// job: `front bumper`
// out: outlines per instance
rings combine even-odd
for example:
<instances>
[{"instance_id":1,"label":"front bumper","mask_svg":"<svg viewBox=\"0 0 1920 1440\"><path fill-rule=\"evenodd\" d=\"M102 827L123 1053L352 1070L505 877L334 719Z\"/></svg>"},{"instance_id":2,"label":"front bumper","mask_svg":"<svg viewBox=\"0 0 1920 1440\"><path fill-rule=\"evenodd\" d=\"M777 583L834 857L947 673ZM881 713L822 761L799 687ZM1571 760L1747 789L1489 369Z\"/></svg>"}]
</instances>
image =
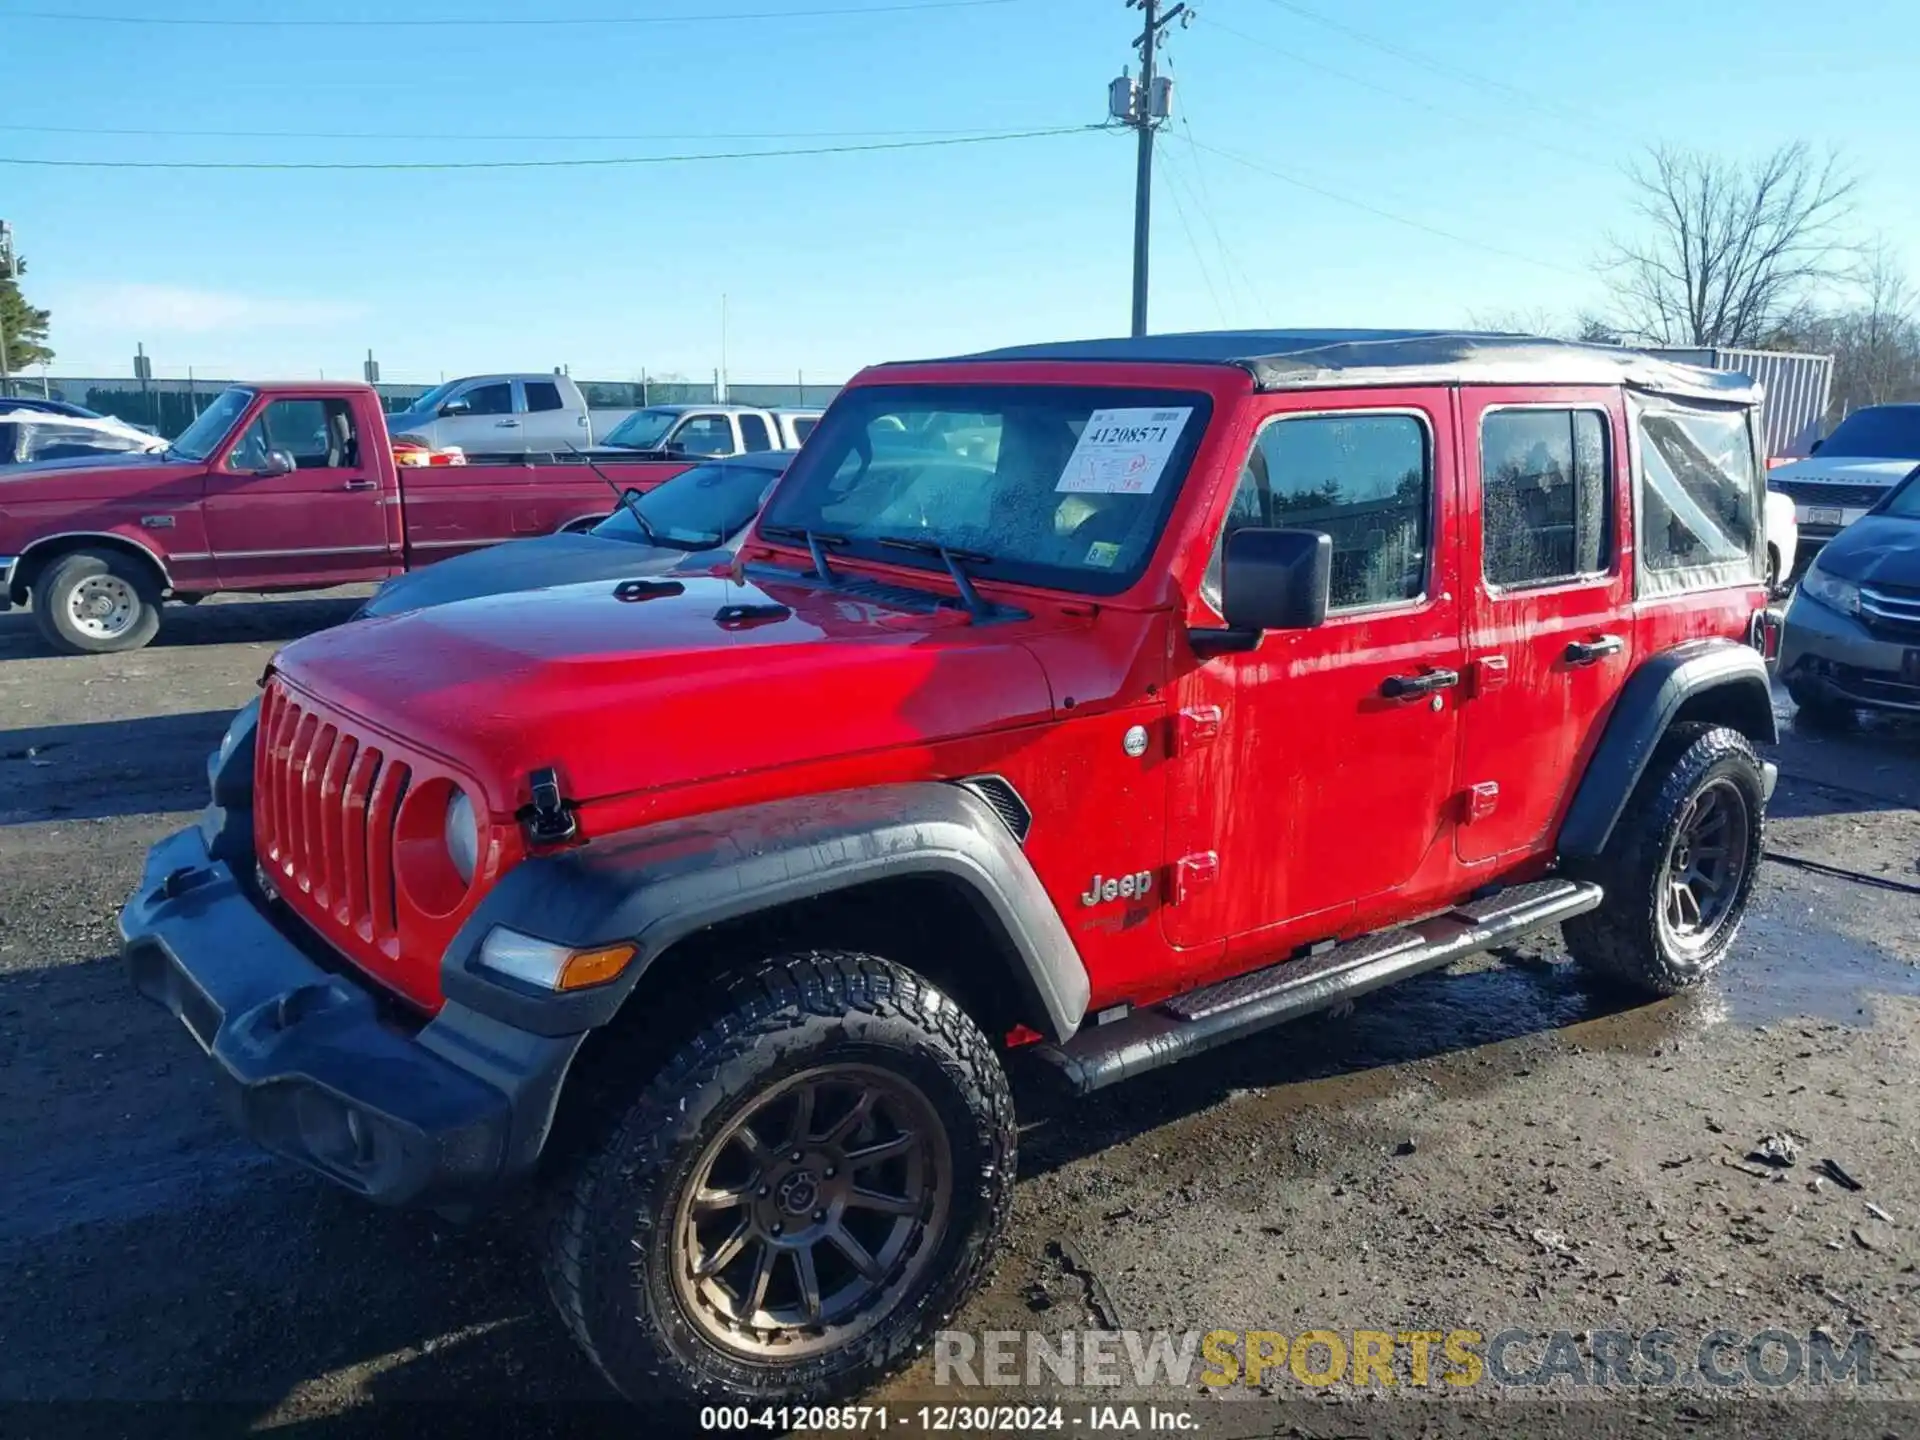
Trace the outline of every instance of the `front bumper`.
<instances>
[{"instance_id":1,"label":"front bumper","mask_svg":"<svg viewBox=\"0 0 1920 1440\"><path fill-rule=\"evenodd\" d=\"M1920 639L1907 643L1877 637L1859 621L1796 593L1786 614L1776 672L1790 689L1851 706L1920 713L1920 674L1909 659L1911 652L1920 652Z\"/></svg>"},{"instance_id":2,"label":"front bumper","mask_svg":"<svg viewBox=\"0 0 1920 1440\"><path fill-rule=\"evenodd\" d=\"M123 950L136 989L174 1014L213 1061L229 1108L254 1141L380 1203L466 1208L531 1169L544 1142L562 1081L582 1036L537 1036L451 1003L423 1027L407 1020L358 979L327 968L306 953L293 921L279 922L211 851L201 826L170 835L150 851L140 887L120 914Z\"/></svg>"},{"instance_id":3,"label":"front bumper","mask_svg":"<svg viewBox=\"0 0 1920 1440\"><path fill-rule=\"evenodd\" d=\"M0 613L12 608L11 594L13 578L18 565L18 556L0 555Z\"/></svg>"}]
</instances>

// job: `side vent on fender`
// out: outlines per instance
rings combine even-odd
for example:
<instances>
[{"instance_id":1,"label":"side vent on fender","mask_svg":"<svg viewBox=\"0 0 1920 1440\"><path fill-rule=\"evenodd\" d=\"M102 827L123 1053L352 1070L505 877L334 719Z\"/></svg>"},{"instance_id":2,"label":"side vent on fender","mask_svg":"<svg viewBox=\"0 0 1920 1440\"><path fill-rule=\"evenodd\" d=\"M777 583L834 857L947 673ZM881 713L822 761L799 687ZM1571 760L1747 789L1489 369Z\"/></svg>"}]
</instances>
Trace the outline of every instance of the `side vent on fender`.
<instances>
[{"instance_id":1,"label":"side vent on fender","mask_svg":"<svg viewBox=\"0 0 1920 1440\"><path fill-rule=\"evenodd\" d=\"M1032 823L1032 813L1013 785L1003 777L989 774L967 778L954 783L978 796L992 808L1016 839L1024 845Z\"/></svg>"}]
</instances>

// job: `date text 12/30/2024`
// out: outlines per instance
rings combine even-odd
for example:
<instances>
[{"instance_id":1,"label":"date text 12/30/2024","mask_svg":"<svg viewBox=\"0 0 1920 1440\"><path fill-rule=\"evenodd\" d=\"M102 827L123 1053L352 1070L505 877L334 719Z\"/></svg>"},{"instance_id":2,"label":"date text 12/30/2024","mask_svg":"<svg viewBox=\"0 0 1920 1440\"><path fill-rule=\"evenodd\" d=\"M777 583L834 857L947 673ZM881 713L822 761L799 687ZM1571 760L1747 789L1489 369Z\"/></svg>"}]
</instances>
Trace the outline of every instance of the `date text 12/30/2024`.
<instances>
[{"instance_id":1,"label":"date text 12/30/2024","mask_svg":"<svg viewBox=\"0 0 1920 1440\"><path fill-rule=\"evenodd\" d=\"M845 1432L922 1431L930 1433L1103 1432L1194 1433L1200 1429L1199 1418L1185 1411L1146 1405L1103 1405L1076 1407L1033 1405L925 1405L912 1407L850 1405L846 1406L712 1406L700 1410L700 1429L710 1432Z\"/></svg>"}]
</instances>

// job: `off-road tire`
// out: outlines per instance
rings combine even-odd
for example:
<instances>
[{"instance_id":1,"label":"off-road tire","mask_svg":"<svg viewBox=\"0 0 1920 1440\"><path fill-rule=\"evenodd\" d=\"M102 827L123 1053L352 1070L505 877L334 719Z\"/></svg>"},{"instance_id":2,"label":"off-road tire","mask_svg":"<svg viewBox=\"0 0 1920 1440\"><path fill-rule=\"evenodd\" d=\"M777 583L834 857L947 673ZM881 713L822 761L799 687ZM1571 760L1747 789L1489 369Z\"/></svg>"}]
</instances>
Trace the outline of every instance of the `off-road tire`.
<instances>
[{"instance_id":1,"label":"off-road tire","mask_svg":"<svg viewBox=\"0 0 1920 1440\"><path fill-rule=\"evenodd\" d=\"M984 1281L1010 1213L1016 1153L1013 1106L1004 1074L987 1036L949 998L911 970L872 955L816 950L773 958L727 981L700 1028L636 1092L609 1106L559 1181L546 1226L544 1268L551 1297L574 1338L613 1387L636 1404L682 1406L717 1398L770 1403L829 1400L864 1389L912 1359ZM749 1361L714 1344L690 1317L671 1280L676 1206L709 1141L781 1081L822 1064L854 1063L901 1073L930 1100L950 1148L952 1184L944 1231L932 1239L937 1251L876 1325L845 1345L805 1358Z\"/></svg>"},{"instance_id":2,"label":"off-road tire","mask_svg":"<svg viewBox=\"0 0 1920 1440\"><path fill-rule=\"evenodd\" d=\"M1820 733L1839 733L1850 729L1856 721L1856 708L1803 684L1789 682L1788 691L1796 706L1796 724L1807 730Z\"/></svg>"},{"instance_id":3,"label":"off-road tire","mask_svg":"<svg viewBox=\"0 0 1920 1440\"><path fill-rule=\"evenodd\" d=\"M1676 727L1662 741L1597 862L1579 869L1579 878L1596 880L1606 892L1600 908L1565 922L1563 930L1570 955L1596 977L1649 996L1670 996L1697 985L1719 965L1736 938L1764 849L1764 783L1760 763L1745 735L1726 727L1690 724ZM1722 780L1728 780L1747 806L1744 862L1729 909L1697 949L1675 944L1660 921L1668 882L1668 858L1678 830L1693 798Z\"/></svg>"},{"instance_id":4,"label":"off-road tire","mask_svg":"<svg viewBox=\"0 0 1920 1440\"><path fill-rule=\"evenodd\" d=\"M35 578L32 587L32 608L37 627L48 644L63 652L73 654L117 653L142 648L156 636L160 621L161 590L150 567L118 551L80 550L56 558ZM68 607L73 593L92 577L108 576L122 583L134 598L136 609L126 627L110 637L90 634L76 625Z\"/></svg>"}]
</instances>

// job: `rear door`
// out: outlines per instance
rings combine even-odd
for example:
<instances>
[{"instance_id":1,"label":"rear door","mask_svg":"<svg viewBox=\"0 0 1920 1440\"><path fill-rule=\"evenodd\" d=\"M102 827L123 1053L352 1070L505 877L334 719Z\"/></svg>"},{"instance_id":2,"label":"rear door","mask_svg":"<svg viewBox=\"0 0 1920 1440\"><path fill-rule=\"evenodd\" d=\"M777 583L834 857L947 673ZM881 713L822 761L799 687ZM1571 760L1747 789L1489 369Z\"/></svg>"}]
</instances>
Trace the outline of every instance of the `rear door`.
<instances>
[{"instance_id":1,"label":"rear door","mask_svg":"<svg viewBox=\"0 0 1920 1440\"><path fill-rule=\"evenodd\" d=\"M1466 575L1468 650L1461 774L1464 812L1456 843L1461 860L1472 864L1520 857L1545 844L1631 667L1633 638L1628 580L1621 559L1629 539L1624 408L1618 391L1470 388L1461 392L1463 448L1467 472Z\"/></svg>"},{"instance_id":2,"label":"rear door","mask_svg":"<svg viewBox=\"0 0 1920 1440\"><path fill-rule=\"evenodd\" d=\"M735 416L738 423L744 452L749 453L763 452L776 448L770 417L752 412L742 412Z\"/></svg>"},{"instance_id":3,"label":"rear door","mask_svg":"<svg viewBox=\"0 0 1920 1440\"><path fill-rule=\"evenodd\" d=\"M590 439L585 408L569 409L565 395L559 383L553 380L528 380L518 383L522 396L522 435L525 448L530 452L566 455L577 449L586 449Z\"/></svg>"},{"instance_id":4,"label":"rear door","mask_svg":"<svg viewBox=\"0 0 1920 1440\"><path fill-rule=\"evenodd\" d=\"M216 457L205 482L203 513L215 573L224 589L291 585L320 585L383 577L392 573L397 557L395 512L381 488L381 468L366 453L373 446L386 444L385 434L362 437L350 401L341 397L277 397L260 402L224 454ZM267 474L269 455L289 455L296 468L285 474Z\"/></svg>"}]
</instances>

